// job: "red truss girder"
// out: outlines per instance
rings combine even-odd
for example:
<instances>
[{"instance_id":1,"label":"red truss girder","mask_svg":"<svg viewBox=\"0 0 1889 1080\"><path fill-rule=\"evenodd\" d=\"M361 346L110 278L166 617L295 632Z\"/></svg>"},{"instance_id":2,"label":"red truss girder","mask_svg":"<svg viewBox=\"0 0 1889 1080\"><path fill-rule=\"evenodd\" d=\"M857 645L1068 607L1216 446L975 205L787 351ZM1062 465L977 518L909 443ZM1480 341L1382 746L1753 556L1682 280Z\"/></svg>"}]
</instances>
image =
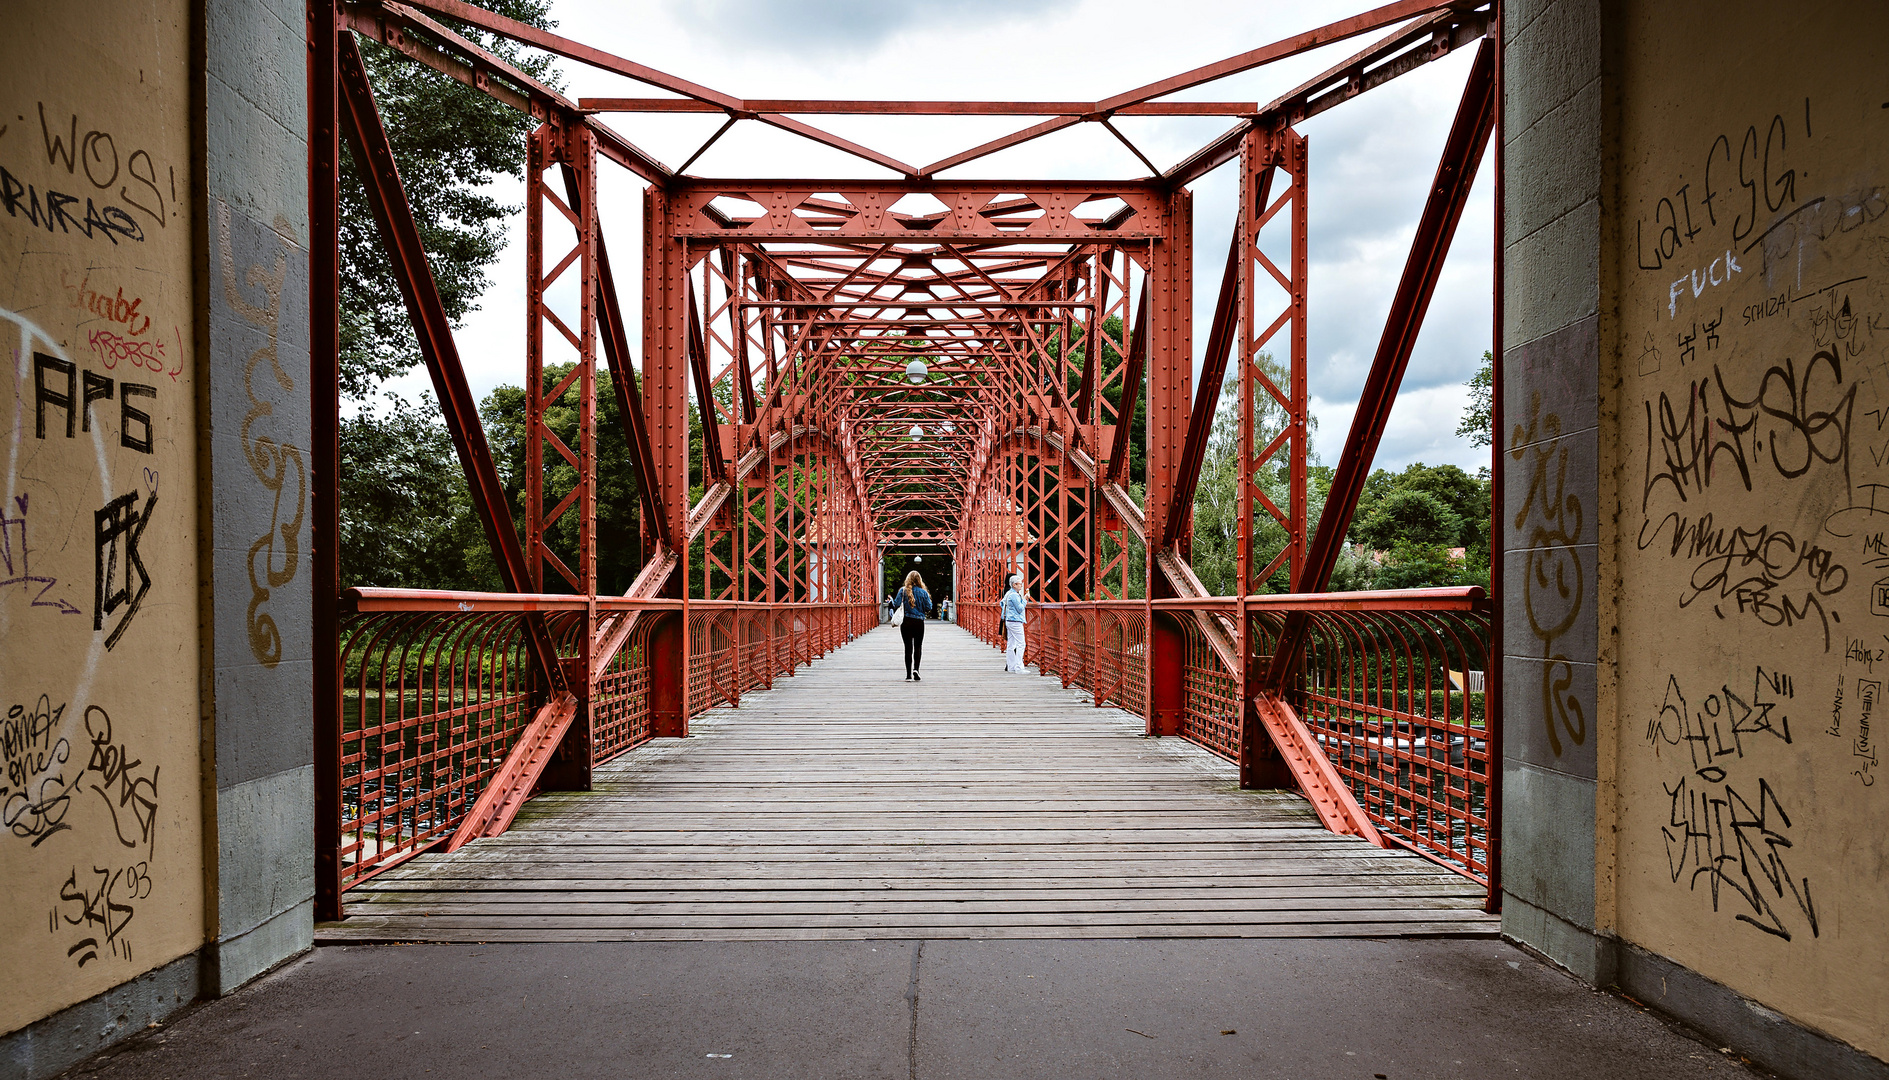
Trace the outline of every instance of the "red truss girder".
<instances>
[{"instance_id":1,"label":"red truss girder","mask_svg":"<svg viewBox=\"0 0 1889 1080\"><path fill-rule=\"evenodd\" d=\"M1239 283L1240 492L1237 581L1240 595L1255 594L1280 566L1295 576L1303 560L1308 512L1305 504L1309 442L1308 419L1306 302L1309 252L1307 191L1309 170L1307 140L1289 129L1264 135L1249 133L1243 153L1241 210L1236 232L1241 248ZM1285 529L1286 543L1261 566L1254 542L1260 512ZM1281 507L1262 490L1261 471L1284 453L1288 470L1286 507ZM1260 365L1260 356L1283 330L1286 335L1286 385L1280 386ZM1287 233L1286 265L1277 265L1263 250L1262 238L1269 226ZM1284 414L1281 430L1262 446L1257 425L1262 402ZM1261 306L1262 280L1276 285L1285 294L1281 307Z\"/></svg>"},{"instance_id":2,"label":"red truss girder","mask_svg":"<svg viewBox=\"0 0 1889 1080\"><path fill-rule=\"evenodd\" d=\"M1123 339L1100 320L1126 316L1132 259L1111 244L1084 244L1048 251L1007 237L1004 241L823 243L813 251L787 243L687 245L692 268L684 304L703 313L689 323L686 341L700 405L743 447L785 421L845 426L857 451L874 519L882 530L911 515L954 522L964 504L965 470L985 436L1007 414L1024 423L1042 418L1080 443L1109 437L1115 405L1101 391L1121 392L1134 364L1122 359ZM926 357L930 371L923 389L905 384L902 369L914 354ZM1077 354L1062 347L1079 339L1102 344ZM914 423L924 428L917 443L907 434ZM735 402L759 401L752 414Z\"/></svg>"},{"instance_id":3,"label":"red truss girder","mask_svg":"<svg viewBox=\"0 0 1889 1080\"><path fill-rule=\"evenodd\" d=\"M694 240L839 240L859 242L923 242L929 240L1055 241L1148 240L1164 234L1165 191L1153 185L1128 183L1028 183L987 181L880 183L836 180L812 182L743 181L683 181L676 183L677 235ZM901 213L895 206L907 194L926 194L944 203L946 209L928 214Z\"/></svg>"},{"instance_id":4,"label":"red truss girder","mask_svg":"<svg viewBox=\"0 0 1889 1080\"><path fill-rule=\"evenodd\" d=\"M597 695L630 656L645 682L648 733L686 735L690 716L831 647L814 643L812 605L876 603L879 554L888 547L953 548L963 603L986 604L1017 571L1046 602L1117 600L1145 587L1133 680L1150 734L1180 733L1200 663L1219 663L1239 700L1242 782L1298 783L1336 831L1377 835L1287 700L1302 615L1289 608L1268 668L1248 597L1283 566L1302 589L1323 586L1492 124L1494 43L1484 41L1317 537L1307 537L1307 144L1291 126L1490 33L1493 5L1404 0L1097 102L974 103L741 99L455 0L311 0L311 223L319 249L312 311L334 321L334 145L337 120L366 168L370 198L506 586L533 594L517 606L536 665L534 716L450 842L498 832L536 786L587 786ZM526 419L523 544L513 526L350 29L536 118L527 148ZM757 121L893 170L896 180L702 179L668 169L591 114L604 110L723 113L729 120L683 164L684 171L736 122ZM1239 390L1238 597L1209 600L1187 564L1194 496L1229 363ZM1139 180L936 180L937 172L1081 123L1099 123L1148 167ZM824 114L1049 116L1048 120L919 168L794 118ZM597 594L599 436L624 438L638 482L647 563L626 600ZM1198 381L1192 337L1192 180L1238 157L1240 206ZM639 366L610 271L597 195L600 159L645 179L642 348ZM1153 99L1387 26L1390 34L1267 105ZM675 98L568 99L440 23L436 15L641 82ZM1111 121L1117 116L1235 116L1234 128L1163 173ZM337 539L333 393L318 395L316 551L332 553ZM598 353L611 371L624 430L598 433ZM1129 421L1146 405L1146 471L1130 475ZM491 611L492 598L458 598L428 615ZM332 858L319 885L324 913L340 911ZM578 617L552 641L545 620L551 611ZM339 769L325 749L317 755L324 793ZM1283 547L1257 549L1269 521L1285 531ZM575 432L553 430L552 409L576 415ZM733 604L765 606L765 630ZM927 364L918 386L904 378L914 356ZM1284 419L1261 439L1261 409ZM569 589L572 606L539 594ZM1262 481L1279 468L1284 495ZM318 626L338 625L325 602Z\"/></svg>"},{"instance_id":5,"label":"red truss girder","mask_svg":"<svg viewBox=\"0 0 1889 1080\"><path fill-rule=\"evenodd\" d=\"M518 544L507 497L500 482L456 346L375 102L362 59L351 34L340 35L337 57L341 129L345 134L366 185L366 191L413 325L473 500L506 587L523 592L529 580L529 565ZM563 682L541 622L531 619L529 642L536 663L552 686Z\"/></svg>"}]
</instances>

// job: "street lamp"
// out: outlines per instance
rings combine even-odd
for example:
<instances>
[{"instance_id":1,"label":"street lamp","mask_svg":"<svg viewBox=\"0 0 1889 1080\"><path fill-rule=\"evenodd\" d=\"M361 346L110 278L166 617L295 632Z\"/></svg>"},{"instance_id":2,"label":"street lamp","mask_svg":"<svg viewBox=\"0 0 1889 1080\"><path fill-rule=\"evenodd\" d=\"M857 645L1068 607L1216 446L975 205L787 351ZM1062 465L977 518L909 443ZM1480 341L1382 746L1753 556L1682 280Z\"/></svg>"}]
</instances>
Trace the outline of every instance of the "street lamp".
<instances>
[{"instance_id":1,"label":"street lamp","mask_svg":"<svg viewBox=\"0 0 1889 1080\"><path fill-rule=\"evenodd\" d=\"M915 386L925 382L927 375L927 366L921 359L914 359L905 367L905 378L908 383Z\"/></svg>"}]
</instances>

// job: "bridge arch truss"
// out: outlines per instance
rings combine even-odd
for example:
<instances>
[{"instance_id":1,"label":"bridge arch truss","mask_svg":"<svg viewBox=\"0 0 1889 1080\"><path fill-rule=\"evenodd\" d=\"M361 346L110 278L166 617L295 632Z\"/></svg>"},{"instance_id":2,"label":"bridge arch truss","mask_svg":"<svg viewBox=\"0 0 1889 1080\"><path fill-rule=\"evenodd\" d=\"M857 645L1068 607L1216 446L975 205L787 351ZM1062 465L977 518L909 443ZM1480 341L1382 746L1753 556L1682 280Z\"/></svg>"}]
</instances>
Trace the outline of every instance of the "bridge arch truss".
<instances>
[{"instance_id":1,"label":"bridge arch truss","mask_svg":"<svg viewBox=\"0 0 1889 1080\"><path fill-rule=\"evenodd\" d=\"M994 604L1009 573L1023 572L1041 606L1036 662L1144 716L1149 733L1193 737L1240 762L1243 784L1299 787L1333 830L1410 846L1495 886L1499 748L1465 692L1418 707L1414 685L1440 672L1495 667L1488 602L1479 591L1343 599L1323 593L1482 155L1496 125L1498 13L1493 4L1402 0L1100 102L1009 103L757 101L736 98L456 0L315 0L310 9L314 354L338 355L338 151L352 147L506 591L481 595L338 588L338 401L332 359L315 381L318 632L336 644L317 672L320 908L335 919L346 888L416 851L497 834L535 789L587 786L590 766L649 737L686 735L689 717L773 679L878 624L878 552L902 541L954 547L965 624L994 639ZM536 121L526 146L526 462L520 521L500 483L360 56L366 38L527 113ZM1312 116L1466 46L1477 53L1328 501L1310 528L1306 306L1310 146L1297 127ZM774 127L872 162L888 179L697 177L662 164L606 124L607 116L697 111ZM968 180L945 175L978 158L1081 123L1100 124L1140 155L1111 120L1122 115L1226 115L1234 127L1172 168L1125 180ZM1236 595L1209 597L1188 567L1193 502L1224 384L1239 395ZM1042 115L1042 122L919 168L831 134L803 117L953 113ZM598 461L603 440L619 440L635 469L645 563L624 596L598 591ZM1194 348L1194 181L1228 163L1238 167L1239 206L1203 354ZM665 97L570 100L465 38L455 23L643 82ZM1369 45L1270 104L1179 101L1172 94L1338 41L1373 34ZM643 181L640 341L632 342L604 233L623 208L600 206L599 170L623 167ZM607 371L622 430L599 429ZM1287 600L1261 595L1280 572L1293 584ZM1262 443L1260 413L1284 418ZM575 436L549 417L574 408Z\"/></svg>"}]
</instances>

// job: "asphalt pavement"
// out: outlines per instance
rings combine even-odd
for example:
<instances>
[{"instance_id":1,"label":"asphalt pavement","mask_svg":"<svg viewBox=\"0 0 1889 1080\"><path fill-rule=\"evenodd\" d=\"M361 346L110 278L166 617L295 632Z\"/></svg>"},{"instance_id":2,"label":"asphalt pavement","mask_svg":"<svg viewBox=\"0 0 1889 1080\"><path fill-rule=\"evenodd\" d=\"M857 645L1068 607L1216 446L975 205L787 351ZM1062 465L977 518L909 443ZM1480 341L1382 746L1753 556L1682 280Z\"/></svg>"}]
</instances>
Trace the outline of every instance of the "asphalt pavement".
<instances>
[{"instance_id":1,"label":"asphalt pavement","mask_svg":"<svg viewBox=\"0 0 1889 1080\"><path fill-rule=\"evenodd\" d=\"M1498 1077L1686 1080L1762 1076L1622 997L1595 991L1518 948L1488 939L936 940L361 946L320 948L220 1000L205 1003L69 1072L68 1077L203 1080L228 1077L309 1078L711 1078L715 1080L954 1080L958 1078L1278 1078L1282 1080L1413 1080Z\"/></svg>"}]
</instances>

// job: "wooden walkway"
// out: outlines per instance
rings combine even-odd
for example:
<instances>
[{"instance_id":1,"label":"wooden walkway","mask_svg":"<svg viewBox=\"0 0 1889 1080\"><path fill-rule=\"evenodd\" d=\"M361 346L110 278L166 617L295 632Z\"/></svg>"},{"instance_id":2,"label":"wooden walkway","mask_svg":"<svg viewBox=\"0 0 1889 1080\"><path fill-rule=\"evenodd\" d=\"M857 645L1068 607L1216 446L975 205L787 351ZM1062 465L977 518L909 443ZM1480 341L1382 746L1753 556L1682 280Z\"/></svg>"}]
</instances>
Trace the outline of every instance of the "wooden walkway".
<instances>
[{"instance_id":1,"label":"wooden walkway","mask_svg":"<svg viewBox=\"0 0 1889 1080\"><path fill-rule=\"evenodd\" d=\"M1474 884L1414 855L1328 834L1296 794L1239 791L1234 766L1183 740L1143 738L1141 721L1042 677L1002 675L1001 655L951 624L929 624L923 682L903 682L898 631L884 626L742 703L696 719L693 738L650 743L597 770L594 792L546 794L530 802L505 837L475 841L454 855L423 855L347 893L347 920L317 927L317 941L562 941L845 938L1050 938L1491 935L1499 931Z\"/></svg>"}]
</instances>

